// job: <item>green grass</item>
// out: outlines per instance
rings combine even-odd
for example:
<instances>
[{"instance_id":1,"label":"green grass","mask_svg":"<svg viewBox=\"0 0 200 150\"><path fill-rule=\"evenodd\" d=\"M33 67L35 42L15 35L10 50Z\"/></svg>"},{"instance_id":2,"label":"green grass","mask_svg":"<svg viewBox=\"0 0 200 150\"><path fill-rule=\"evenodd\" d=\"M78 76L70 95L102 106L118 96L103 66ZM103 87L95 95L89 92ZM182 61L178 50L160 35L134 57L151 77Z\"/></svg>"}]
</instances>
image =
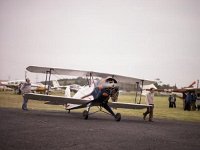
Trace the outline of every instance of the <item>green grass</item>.
<instances>
[{"instance_id":1,"label":"green grass","mask_svg":"<svg viewBox=\"0 0 200 150\"><path fill-rule=\"evenodd\" d=\"M183 108L183 104L182 99L177 98L177 103L176 101L177 108L169 108L168 105L168 97L164 96L155 96L154 103L155 103L154 114L154 118L165 119L175 120L179 120L193 122L200 122L200 111L184 111ZM0 107L5 108L14 108L21 109L22 100L22 96L20 95L13 94L12 92L0 92ZM60 111L64 111L63 106L57 105L51 105L45 104L41 101L37 101L29 100L28 107L33 110L47 110ZM118 109L113 111L117 112L116 111L121 113L123 117L124 116L137 116L142 117L142 113L147 109L134 110L126 109ZM119 99L120 102L135 102L135 94L131 93L126 93L128 94L120 94ZM144 101L144 97L142 97L141 102L141 103L145 103ZM74 110L80 112L84 111L82 109L78 110ZM64 93L56 93L56 95L61 95ZM90 109L95 111L95 108ZM139 98L137 98L137 101L139 101Z\"/></svg>"},{"instance_id":2,"label":"green grass","mask_svg":"<svg viewBox=\"0 0 200 150\"><path fill-rule=\"evenodd\" d=\"M21 109L22 102L23 100L22 95L18 95L13 93L14 92L0 92L0 107L7 108L14 108ZM45 103L41 101L37 101L29 100L28 105L28 106L30 109L39 110L50 110L63 111L63 106L55 105L51 105L43 104Z\"/></svg>"}]
</instances>

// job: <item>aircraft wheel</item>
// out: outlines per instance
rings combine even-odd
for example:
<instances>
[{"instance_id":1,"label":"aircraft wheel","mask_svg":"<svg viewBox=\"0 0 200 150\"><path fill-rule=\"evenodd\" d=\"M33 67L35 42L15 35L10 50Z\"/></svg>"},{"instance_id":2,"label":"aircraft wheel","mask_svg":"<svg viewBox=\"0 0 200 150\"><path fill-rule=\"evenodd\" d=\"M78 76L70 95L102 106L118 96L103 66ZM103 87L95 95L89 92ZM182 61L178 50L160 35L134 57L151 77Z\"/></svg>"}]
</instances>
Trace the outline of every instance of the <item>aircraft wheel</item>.
<instances>
[{"instance_id":1,"label":"aircraft wheel","mask_svg":"<svg viewBox=\"0 0 200 150\"><path fill-rule=\"evenodd\" d=\"M121 114L119 113L118 112L115 116L115 120L118 121L122 120L121 119Z\"/></svg>"},{"instance_id":2,"label":"aircraft wheel","mask_svg":"<svg viewBox=\"0 0 200 150\"><path fill-rule=\"evenodd\" d=\"M88 111L86 110L83 111L83 116L86 121L88 118Z\"/></svg>"}]
</instances>

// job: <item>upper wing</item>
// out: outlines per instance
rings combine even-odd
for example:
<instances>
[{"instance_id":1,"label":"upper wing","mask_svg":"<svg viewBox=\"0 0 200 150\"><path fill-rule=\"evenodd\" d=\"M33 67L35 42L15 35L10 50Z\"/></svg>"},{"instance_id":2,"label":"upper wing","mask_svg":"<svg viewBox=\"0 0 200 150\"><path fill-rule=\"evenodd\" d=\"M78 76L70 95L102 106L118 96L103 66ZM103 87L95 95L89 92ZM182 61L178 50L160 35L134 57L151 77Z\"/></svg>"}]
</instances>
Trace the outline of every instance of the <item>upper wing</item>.
<instances>
[{"instance_id":1,"label":"upper wing","mask_svg":"<svg viewBox=\"0 0 200 150\"><path fill-rule=\"evenodd\" d=\"M128 77L120 75L111 74L107 73L102 73L90 71L84 71L78 70L66 69L54 68L42 67L34 66L30 66L26 68L28 71L36 73L46 73L51 70L51 74L67 75L72 76L82 76L80 77L86 76L90 76L90 75L98 77L105 78L109 76L115 78L118 82L127 83L131 84L129 83L135 84L137 82L143 81L143 84L151 84L156 82L154 81L141 79L139 78Z\"/></svg>"}]
</instances>

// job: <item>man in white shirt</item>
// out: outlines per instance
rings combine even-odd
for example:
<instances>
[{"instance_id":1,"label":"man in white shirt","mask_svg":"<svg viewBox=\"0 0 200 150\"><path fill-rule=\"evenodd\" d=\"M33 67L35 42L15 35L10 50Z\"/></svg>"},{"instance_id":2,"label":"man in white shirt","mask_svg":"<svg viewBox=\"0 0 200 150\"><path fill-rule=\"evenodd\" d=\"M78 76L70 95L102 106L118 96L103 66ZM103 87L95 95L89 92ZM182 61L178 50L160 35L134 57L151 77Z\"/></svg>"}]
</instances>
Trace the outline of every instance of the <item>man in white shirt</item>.
<instances>
[{"instance_id":1,"label":"man in white shirt","mask_svg":"<svg viewBox=\"0 0 200 150\"><path fill-rule=\"evenodd\" d=\"M146 99L144 100L146 100L146 104L149 105L153 106L151 107L147 107L147 109L145 113L143 113L143 119L145 120L147 115L149 114L149 121L152 122L153 120L153 116L154 102L154 88L151 88L149 93L146 95Z\"/></svg>"}]
</instances>

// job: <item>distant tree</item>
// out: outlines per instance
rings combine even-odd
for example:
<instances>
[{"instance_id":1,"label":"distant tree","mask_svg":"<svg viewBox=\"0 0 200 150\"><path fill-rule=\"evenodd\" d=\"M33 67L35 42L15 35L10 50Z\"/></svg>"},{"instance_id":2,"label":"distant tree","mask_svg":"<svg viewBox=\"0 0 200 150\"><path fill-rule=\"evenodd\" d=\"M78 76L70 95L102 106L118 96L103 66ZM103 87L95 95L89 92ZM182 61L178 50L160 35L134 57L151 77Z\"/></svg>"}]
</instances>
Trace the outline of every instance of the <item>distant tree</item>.
<instances>
[{"instance_id":1,"label":"distant tree","mask_svg":"<svg viewBox=\"0 0 200 150\"><path fill-rule=\"evenodd\" d=\"M60 79L59 81L60 85L64 85L77 84L82 86L86 84L87 82L88 81L84 78L80 77L76 78L70 79Z\"/></svg>"},{"instance_id":2,"label":"distant tree","mask_svg":"<svg viewBox=\"0 0 200 150\"><path fill-rule=\"evenodd\" d=\"M157 82L154 84L158 89L177 89L176 85L172 86L171 86L168 84L162 84L163 82L158 78L154 80Z\"/></svg>"}]
</instances>

